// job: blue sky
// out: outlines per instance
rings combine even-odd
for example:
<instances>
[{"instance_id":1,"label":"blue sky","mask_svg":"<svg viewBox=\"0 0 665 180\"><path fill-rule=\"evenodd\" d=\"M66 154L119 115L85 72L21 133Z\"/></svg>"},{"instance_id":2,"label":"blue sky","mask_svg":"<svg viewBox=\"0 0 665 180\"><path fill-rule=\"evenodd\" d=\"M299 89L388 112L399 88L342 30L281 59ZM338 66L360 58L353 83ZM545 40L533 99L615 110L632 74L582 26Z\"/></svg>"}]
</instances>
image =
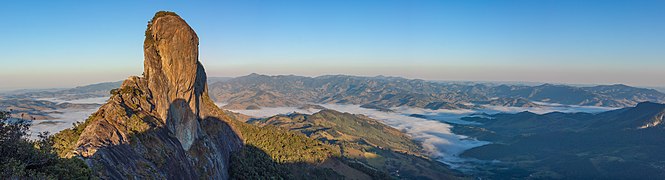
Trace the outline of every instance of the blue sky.
<instances>
[{"instance_id":1,"label":"blue sky","mask_svg":"<svg viewBox=\"0 0 665 180\"><path fill-rule=\"evenodd\" d=\"M558 0L472 1L382 0L348 1L168 1L147 0L143 1L80 1L20 1L0 3L0 14L3 18L0 30L0 61L4 67L0 74L0 89L62 87L68 87L98 82L122 80L131 75L141 75L143 62L142 47L143 36L147 21L159 10L176 11L198 32L200 40L200 59L206 68L209 76L239 76L254 72L265 74L291 74L313 76L327 74L345 74L371 76L387 75L436 80L503 81L521 81L563 83L610 84L619 83L641 86L665 86L665 1L578 1Z\"/></svg>"}]
</instances>

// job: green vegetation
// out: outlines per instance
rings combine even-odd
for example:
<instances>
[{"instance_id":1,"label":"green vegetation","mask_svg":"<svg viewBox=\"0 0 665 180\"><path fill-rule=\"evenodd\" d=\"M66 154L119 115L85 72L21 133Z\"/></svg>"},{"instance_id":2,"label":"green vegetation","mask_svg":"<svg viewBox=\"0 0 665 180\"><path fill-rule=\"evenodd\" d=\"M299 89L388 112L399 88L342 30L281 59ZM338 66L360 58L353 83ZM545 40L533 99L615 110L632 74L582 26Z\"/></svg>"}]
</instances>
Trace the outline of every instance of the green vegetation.
<instances>
[{"instance_id":1,"label":"green vegetation","mask_svg":"<svg viewBox=\"0 0 665 180\"><path fill-rule=\"evenodd\" d=\"M274 125L259 123L267 121L256 121L257 125L234 120L229 121L245 143L244 147L232 153L230 159L229 173L233 179L338 179L361 176L376 179L390 179L394 177L409 177L425 179L435 179L435 177L454 177L449 175L453 173L442 164L414 155L419 146L402 133L367 117L332 111L326 111L310 117L305 116L293 117L292 121L314 122L312 128L302 128L298 130L289 130L296 126L283 126L278 123ZM71 156L80 135L86 127L98 118L96 113L82 123L78 123L72 128L64 130L51 138L55 144L54 149L60 155L64 157ZM123 110L114 113L124 121L125 131L139 136L132 136L132 141L136 138L147 138L140 135L152 126L148 116L136 111L128 118ZM165 164L159 157L168 152L161 149L152 149L143 156L159 165ZM121 99L125 97L135 97L140 95L130 89L122 88L114 91L114 96L118 95ZM154 140L142 139L141 142L147 143ZM225 114L220 110L212 114ZM284 117L281 122L287 122L288 117ZM207 101L203 103L213 103ZM136 109L131 107L124 108Z\"/></svg>"},{"instance_id":2,"label":"green vegetation","mask_svg":"<svg viewBox=\"0 0 665 180\"><path fill-rule=\"evenodd\" d=\"M401 132L365 116L339 112L332 110L323 110L312 115L299 114L279 115L264 119L254 120L247 122L268 128L276 126L306 135L310 138L329 143L342 155L339 159L348 166L370 176L374 179L385 179L396 178L419 179L456 179L459 174L452 171L444 164L425 158L420 152L421 146Z\"/></svg>"},{"instance_id":3,"label":"green vegetation","mask_svg":"<svg viewBox=\"0 0 665 180\"><path fill-rule=\"evenodd\" d=\"M301 132L311 137L319 140L336 144L340 144L344 142L352 142L360 144L369 145L373 147L390 149L394 151L404 152L412 154L420 154L421 147L407 136L398 130L383 124L375 120L362 115L358 115L347 113L343 113L332 110L323 110L319 112L311 115L300 114L280 115L265 119L260 120L256 120L250 123L262 125L272 125Z\"/></svg>"},{"instance_id":4,"label":"green vegetation","mask_svg":"<svg viewBox=\"0 0 665 180\"><path fill-rule=\"evenodd\" d=\"M91 171L80 158L59 158L54 147L54 143L47 133L39 134L40 140L27 140L26 134L30 124L25 122L7 122L8 112L0 112L0 179L91 179Z\"/></svg>"},{"instance_id":5,"label":"green vegetation","mask_svg":"<svg viewBox=\"0 0 665 180\"><path fill-rule=\"evenodd\" d=\"M144 46L146 46L154 43L153 42L152 34L150 31L150 29L153 23L157 18L166 16L170 15L179 17L175 12L167 11L158 11L154 16L148 23L145 33L145 37Z\"/></svg>"},{"instance_id":6,"label":"green vegetation","mask_svg":"<svg viewBox=\"0 0 665 180\"><path fill-rule=\"evenodd\" d=\"M71 153L74 151L76 143L84 129L90 124L95 116L93 113L88 119L83 122L78 122L74 123L72 128L65 129L57 133L50 137L50 139L53 143L53 147L56 153L61 157L70 157L74 154Z\"/></svg>"},{"instance_id":7,"label":"green vegetation","mask_svg":"<svg viewBox=\"0 0 665 180\"><path fill-rule=\"evenodd\" d=\"M259 127L254 125L242 123L238 121L234 121L236 126L242 133L245 145L241 150L232 154L231 159L230 174L233 179L306 179L316 177L320 179L324 178L339 179L342 177L331 169L323 168L318 168L309 164L318 164L333 157L340 157L339 148L307 137L303 134L296 132L292 132L273 126Z\"/></svg>"},{"instance_id":8,"label":"green vegetation","mask_svg":"<svg viewBox=\"0 0 665 180\"><path fill-rule=\"evenodd\" d=\"M341 132L347 134L351 134L361 138L376 147L384 147L396 151L400 151L415 154L419 154L422 148L415 142L407 136L398 130L383 124L375 120L365 116L339 112L331 110L324 110L317 113L313 114L311 118L317 119L323 119L321 123Z\"/></svg>"},{"instance_id":9,"label":"green vegetation","mask_svg":"<svg viewBox=\"0 0 665 180\"><path fill-rule=\"evenodd\" d=\"M231 164L229 172L232 179L310 179L314 178L319 179L342 179L343 177L332 170L327 168L316 168L306 163L277 163L264 151L252 145L248 145L231 156L230 164Z\"/></svg>"},{"instance_id":10,"label":"green vegetation","mask_svg":"<svg viewBox=\"0 0 665 180\"><path fill-rule=\"evenodd\" d=\"M477 176L490 179L527 179L531 178L540 179L662 179L665 175L665 141L663 141L664 125L647 128L639 128L654 121L659 122L665 114L665 105L653 103L640 103L636 107L620 109L596 114L584 113L565 113L557 112L542 114L524 112L513 114L497 114L486 117L468 117L463 119L468 121L481 122L479 124L459 125L454 125L453 132L493 143L468 150L460 155L483 160L496 160L501 163L495 163L488 167L480 166Z\"/></svg>"},{"instance_id":11,"label":"green vegetation","mask_svg":"<svg viewBox=\"0 0 665 180\"><path fill-rule=\"evenodd\" d=\"M342 175L333 169L326 167L322 167L323 162L334 161L341 157L339 147L322 142L308 137L302 133L273 126L268 126L262 127L252 124L248 124L241 121L242 117L237 114L222 111L221 109L215 108L212 113L225 117L244 142L245 146L231 154L229 172L231 179L343 179ZM203 99L206 106L213 107L217 107L209 97L204 94Z\"/></svg>"},{"instance_id":12,"label":"green vegetation","mask_svg":"<svg viewBox=\"0 0 665 180\"><path fill-rule=\"evenodd\" d=\"M246 144L241 150L233 153L230 160L231 164L229 171L232 179L344 179L344 177L354 177L359 173L364 176L367 176L373 179L392 179L386 173L379 171L353 160L347 159L342 156L339 146L330 144L312 139L301 133L296 131L291 131L273 126L267 126L261 127L236 121L236 125L242 133ZM325 163L342 163L341 167L334 167L326 166ZM346 168L355 172L349 172L339 173Z\"/></svg>"},{"instance_id":13,"label":"green vegetation","mask_svg":"<svg viewBox=\"0 0 665 180\"><path fill-rule=\"evenodd\" d=\"M150 127L143 119L148 117L143 113L139 113L135 114L132 114L130 118L126 121L127 131L133 134L139 133L147 131Z\"/></svg>"},{"instance_id":14,"label":"green vegetation","mask_svg":"<svg viewBox=\"0 0 665 180\"><path fill-rule=\"evenodd\" d=\"M144 97L142 96L143 92L141 90L134 87L128 86L124 86L122 87L110 90L110 94L113 95L130 94L136 95L136 97Z\"/></svg>"},{"instance_id":15,"label":"green vegetation","mask_svg":"<svg viewBox=\"0 0 665 180\"><path fill-rule=\"evenodd\" d=\"M180 16L175 13L176 12L168 11L158 11L154 16L150 22L155 22L153 21L157 19L157 18L170 15L179 17Z\"/></svg>"},{"instance_id":16,"label":"green vegetation","mask_svg":"<svg viewBox=\"0 0 665 180\"><path fill-rule=\"evenodd\" d=\"M95 120L99 119L99 113L105 113L103 112L96 112L89 116L85 121L74 123L72 128L65 129L57 133L50 137L54 144L54 148L60 157L69 157L73 156L72 152L75 150L75 146L84 129ZM123 118L123 122L125 122L125 131L134 134L144 132L151 127L147 121L154 122L155 120L144 113L140 112L135 112L128 118ZM109 91L112 95L111 99L117 98L124 99L140 98L144 101L148 101L146 95L140 90L134 87L126 86ZM119 118L126 117L127 113L125 110L113 109L113 113L105 112L108 114L113 114L114 116ZM138 105L134 103L124 103L133 110L139 109Z\"/></svg>"},{"instance_id":17,"label":"green vegetation","mask_svg":"<svg viewBox=\"0 0 665 180\"><path fill-rule=\"evenodd\" d=\"M237 123L242 133L246 145L254 146L268 154L276 163L296 163L300 162L315 163L321 162L332 156L339 156L339 149L335 147L313 139L311 139L301 133L288 131L272 126L258 127L253 125Z\"/></svg>"}]
</instances>

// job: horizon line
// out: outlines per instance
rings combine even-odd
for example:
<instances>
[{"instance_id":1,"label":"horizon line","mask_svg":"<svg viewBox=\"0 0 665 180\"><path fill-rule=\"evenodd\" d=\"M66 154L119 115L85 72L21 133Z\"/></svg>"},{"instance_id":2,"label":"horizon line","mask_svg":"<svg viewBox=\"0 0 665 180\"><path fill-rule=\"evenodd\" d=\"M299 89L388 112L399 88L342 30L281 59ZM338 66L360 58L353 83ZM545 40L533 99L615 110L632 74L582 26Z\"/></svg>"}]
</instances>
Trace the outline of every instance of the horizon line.
<instances>
[{"instance_id":1,"label":"horizon line","mask_svg":"<svg viewBox=\"0 0 665 180\"><path fill-rule=\"evenodd\" d=\"M467 83L486 84L509 85L537 86L546 84L559 85L564 85L578 87L589 87L603 85L623 85L633 87L650 89L665 93L665 85L661 86L654 86L632 85L624 83L582 83L560 82L529 81L511 80L462 80L415 78L411 78L402 76L386 75L363 75L341 74L308 75L288 74L263 74L254 72L245 75L233 76L208 76L208 78L229 78L231 79L253 75L257 75L273 77L284 76L294 76L314 78L326 76L348 76L352 77L375 78L381 77L392 78L401 78L409 80L420 80L438 83ZM0 88L0 93L4 93L22 91L53 91L69 89L104 83L124 82L128 77L124 79L115 81L103 81L91 83L84 83L72 86L46 87L24 88Z\"/></svg>"}]
</instances>

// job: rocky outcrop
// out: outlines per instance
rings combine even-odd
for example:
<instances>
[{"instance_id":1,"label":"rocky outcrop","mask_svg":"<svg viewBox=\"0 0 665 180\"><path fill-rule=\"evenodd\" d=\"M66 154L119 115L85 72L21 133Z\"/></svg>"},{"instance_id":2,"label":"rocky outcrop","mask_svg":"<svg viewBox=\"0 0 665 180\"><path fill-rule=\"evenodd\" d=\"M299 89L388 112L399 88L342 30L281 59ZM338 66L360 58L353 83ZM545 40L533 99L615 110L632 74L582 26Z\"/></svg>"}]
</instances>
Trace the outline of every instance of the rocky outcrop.
<instances>
[{"instance_id":1,"label":"rocky outcrop","mask_svg":"<svg viewBox=\"0 0 665 180\"><path fill-rule=\"evenodd\" d=\"M200 116L201 99L203 94L207 94L206 79L206 75L202 65L198 61L198 38L196 34L187 24L184 20L175 15L164 15L160 17L157 15L148 26L144 47L144 74L147 84L148 89L153 97L155 104L155 110L161 120L165 120L170 131L174 133L180 142L184 149L189 149L194 139L200 136L200 128L196 122L196 118Z\"/></svg>"},{"instance_id":2,"label":"rocky outcrop","mask_svg":"<svg viewBox=\"0 0 665 180\"><path fill-rule=\"evenodd\" d=\"M144 77L131 77L124 81L121 87L112 91L112 97L85 123L88 123L76 143L75 154L82 156L101 178L118 179L136 178L141 179L228 179L228 162L231 151L239 149L242 145L239 132L233 128L233 120L217 107L208 96L205 71L198 59L198 37L189 25L175 13L167 12L158 12L148 25L144 45Z\"/></svg>"}]
</instances>

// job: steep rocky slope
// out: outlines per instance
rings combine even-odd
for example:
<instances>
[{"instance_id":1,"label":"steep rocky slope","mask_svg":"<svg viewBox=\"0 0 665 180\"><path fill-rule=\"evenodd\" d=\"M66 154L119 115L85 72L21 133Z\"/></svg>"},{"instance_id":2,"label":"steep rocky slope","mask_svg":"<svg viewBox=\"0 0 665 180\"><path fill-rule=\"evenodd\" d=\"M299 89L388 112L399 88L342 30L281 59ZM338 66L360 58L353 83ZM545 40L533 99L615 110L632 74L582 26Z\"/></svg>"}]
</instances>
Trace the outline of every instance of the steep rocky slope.
<instances>
[{"instance_id":1,"label":"steep rocky slope","mask_svg":"<svg viewBox=\"0 0 665 180\"><path fill-rule=\"evenodd\" d=\"M224 179L228 178L228 164L231 151L242 148L241 134L232 128L232 120L217 108L208 96L205 71L198 60L198 37L185 21L173 13L159 12L148 24L144 46L145 59L144 64L144 77L131 77L124 81L120 88L112 91L112 97L79 128L81 133L76 142L68 146L63 144L60 148L70 148L63 155L78 155L84 158L100 178L124 179L128 178L187 179L201 178Z\"/></svg>"},{"instance_id":2,"label":"steep rocky slope","mask_svg":"<svg viewBox=\"0 0 665 180\"><path fill-rule=\"evenodd\" d=\"M81 157L90 166L95 176L102 179L314 179L367 179L387 177L385 173L364 166L360 166L342 157L338 146L318 141L303 134L272 126L261 127L245 123L248 117L219 109L208 96L205 71L198 59L198 37L182 18L171 12L158 12L148 25L144 47L144 77L130 77L117 89L111 90L111 98L83 123L76 124L73 128L66 129L53 136L54 148L61 157Z\"/></svg>"}]
</instances>

